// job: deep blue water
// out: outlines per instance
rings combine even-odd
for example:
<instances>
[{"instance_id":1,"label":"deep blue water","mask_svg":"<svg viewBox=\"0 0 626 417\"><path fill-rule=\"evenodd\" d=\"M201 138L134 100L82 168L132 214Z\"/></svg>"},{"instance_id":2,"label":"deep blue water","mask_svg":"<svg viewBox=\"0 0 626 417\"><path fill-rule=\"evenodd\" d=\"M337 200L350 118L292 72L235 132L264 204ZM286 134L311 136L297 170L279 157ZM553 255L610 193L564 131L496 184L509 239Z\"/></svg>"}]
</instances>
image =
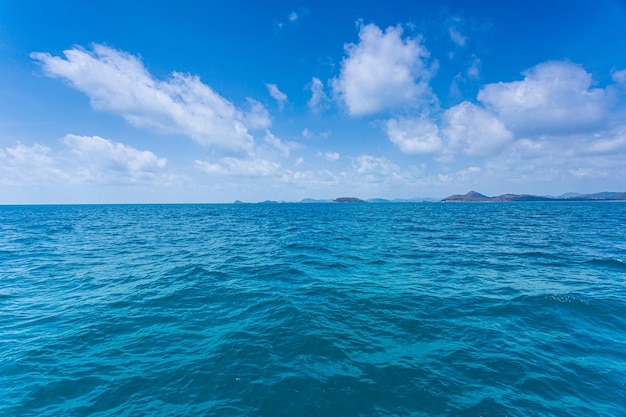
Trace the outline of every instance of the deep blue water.
<instances>
[{"instance_id":1,"label":"deep blue water","mask_svg":"<svg viewBox=\"0 0 626 417\"><path fill-rule=\"evenodd\" d=\"M94 206L0 206L0 416L621 416L626 415L626 203L537 203L421 204L146 205Z\"/></svg>"}]
</instances>

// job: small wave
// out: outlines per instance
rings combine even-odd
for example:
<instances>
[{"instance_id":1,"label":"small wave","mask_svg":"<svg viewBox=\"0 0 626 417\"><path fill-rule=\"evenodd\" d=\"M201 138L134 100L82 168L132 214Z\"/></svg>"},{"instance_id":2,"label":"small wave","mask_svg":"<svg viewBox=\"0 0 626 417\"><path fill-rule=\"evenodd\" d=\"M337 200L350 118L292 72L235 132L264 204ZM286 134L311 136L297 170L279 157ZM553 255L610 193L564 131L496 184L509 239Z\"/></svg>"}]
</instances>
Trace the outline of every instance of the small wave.
<instances>
[{"instance_id":1,"label":"small wave","mask_svg":"<svg viewBox=\"0 0 626 417\"><path fill-rule=\"evenodd\" d=\"M560 256L551 253L539 251L529 251L527 252L521 253L521 256L531 258L554 259L558 259L559 257Z\"/></svg>"},{"instance_id":2,"label":"small wave","mask_svg":"<svg viewBox=\"0 0 626 417\"><path fill-rule=\"evenodd\" d=\"M583 262L585 264L607 268L623 270L626 270L626 262L616 258L602 258L600 259L594 259Z\"/></svg>"},{"instance_id":3,"label":"small wave","mask_svg":"<svg viewBox=\"0 0 626 417\"><path fill-rule=\"evenodd\" d=\"M169 271L168 275L175 276L178 278L183 279L191 278L201 276L210 273L201 266L196 264L190 264L190 265L175 267Z\"/></svg>"},{"instance_id":4,"label":"small wave","mask_svg":"<svg viewBox=\"0 0 626 417\"><path fill-rule=\"evenodd\" d=\"M502 314L518 314L522 317L532 318L533 320L539 317L544 317L549 311L561 313L566 310L569 314L584 315L589 312L590 306L589 302L571 294L566 294L544 293L545 294L523 295L516 297L509 302L500 307Z\"/></svg>"},{"instance_id":5,"label":"small wave","mask_svg":"<svg viewBox=\"0 0 626 417\"><path fill-rule=\"evenodd\" d=\"M474 416L479 415L483 416L498 415L507 415L508 411L505 406L494 399L490 398L484 398L474 405L461 411L459 415L464 417L467 416Z\"/></svg>"},{"instance_id":6,"label":"small wave","mask_svg":"<svg viewBox=\"0 0 626 417\"><path fill-rule=\"evenodd\" d=\"M545 296L545 298L549 303L553 302L561 304L575 304L577 305L586 306L590 304L586 301L571 295L563 294L550 294Z\"/></svg>"}]
</instances>

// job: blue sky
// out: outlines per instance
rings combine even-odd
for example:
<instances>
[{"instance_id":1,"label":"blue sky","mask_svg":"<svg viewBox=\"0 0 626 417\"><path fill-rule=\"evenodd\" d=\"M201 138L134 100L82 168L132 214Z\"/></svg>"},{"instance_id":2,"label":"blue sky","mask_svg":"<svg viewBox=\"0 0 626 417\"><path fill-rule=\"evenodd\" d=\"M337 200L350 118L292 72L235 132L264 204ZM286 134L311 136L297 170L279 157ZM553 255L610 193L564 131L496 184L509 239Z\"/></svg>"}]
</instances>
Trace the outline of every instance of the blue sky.
<instances>
[{"instance_id":1,"label":"blue sky","mask_svg":"<svg viewBox=\"0 0 626 417\"><path fill-rule=\"evenodd\" d=\"M626 4L623 0L498 2L494 1L275 2L117 1L104 2L7 0L0 3L0 204L43 203L224 202L346 197L387 198L440 197L475 189L489 195L508 193L552 194L626 190Z\"/></svg>"}]
</instances>

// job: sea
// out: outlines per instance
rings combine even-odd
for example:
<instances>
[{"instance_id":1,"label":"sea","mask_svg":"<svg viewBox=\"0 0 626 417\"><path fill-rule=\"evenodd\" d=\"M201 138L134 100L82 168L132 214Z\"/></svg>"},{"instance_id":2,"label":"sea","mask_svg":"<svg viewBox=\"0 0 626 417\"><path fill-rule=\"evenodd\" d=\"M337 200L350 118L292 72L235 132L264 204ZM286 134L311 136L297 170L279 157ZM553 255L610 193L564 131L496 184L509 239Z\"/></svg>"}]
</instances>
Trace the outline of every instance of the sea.
<instances>
[{"instance_id":1,"label":"sea","mask_svg":"<svg viewBox=\"0 0 626 417\"><path fill-rule=\"evenodd\" d=\"M504 203L98 205L0 206L0 416L606 416L626 416L626 202L516 202Z\"/></svg>"}]
</instances>

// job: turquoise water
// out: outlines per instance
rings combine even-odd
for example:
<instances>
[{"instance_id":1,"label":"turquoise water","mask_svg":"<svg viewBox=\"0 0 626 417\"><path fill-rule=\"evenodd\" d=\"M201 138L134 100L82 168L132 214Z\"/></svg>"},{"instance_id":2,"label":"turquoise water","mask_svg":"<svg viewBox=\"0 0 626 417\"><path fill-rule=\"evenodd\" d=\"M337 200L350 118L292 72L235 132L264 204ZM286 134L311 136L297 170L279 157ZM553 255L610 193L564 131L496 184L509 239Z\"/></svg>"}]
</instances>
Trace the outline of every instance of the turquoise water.
<instances>
[{"instance_id":1,"label":"turquoise water","mask_svg":"<svg viewBox=\"0 0 626 417\"><path fill-rule=\"evenodd\" d=\"M0 416L626 416L626 203L543 203L423 204L142 205L98 206L0 206Z\"/></svg>"}]
</instances>

